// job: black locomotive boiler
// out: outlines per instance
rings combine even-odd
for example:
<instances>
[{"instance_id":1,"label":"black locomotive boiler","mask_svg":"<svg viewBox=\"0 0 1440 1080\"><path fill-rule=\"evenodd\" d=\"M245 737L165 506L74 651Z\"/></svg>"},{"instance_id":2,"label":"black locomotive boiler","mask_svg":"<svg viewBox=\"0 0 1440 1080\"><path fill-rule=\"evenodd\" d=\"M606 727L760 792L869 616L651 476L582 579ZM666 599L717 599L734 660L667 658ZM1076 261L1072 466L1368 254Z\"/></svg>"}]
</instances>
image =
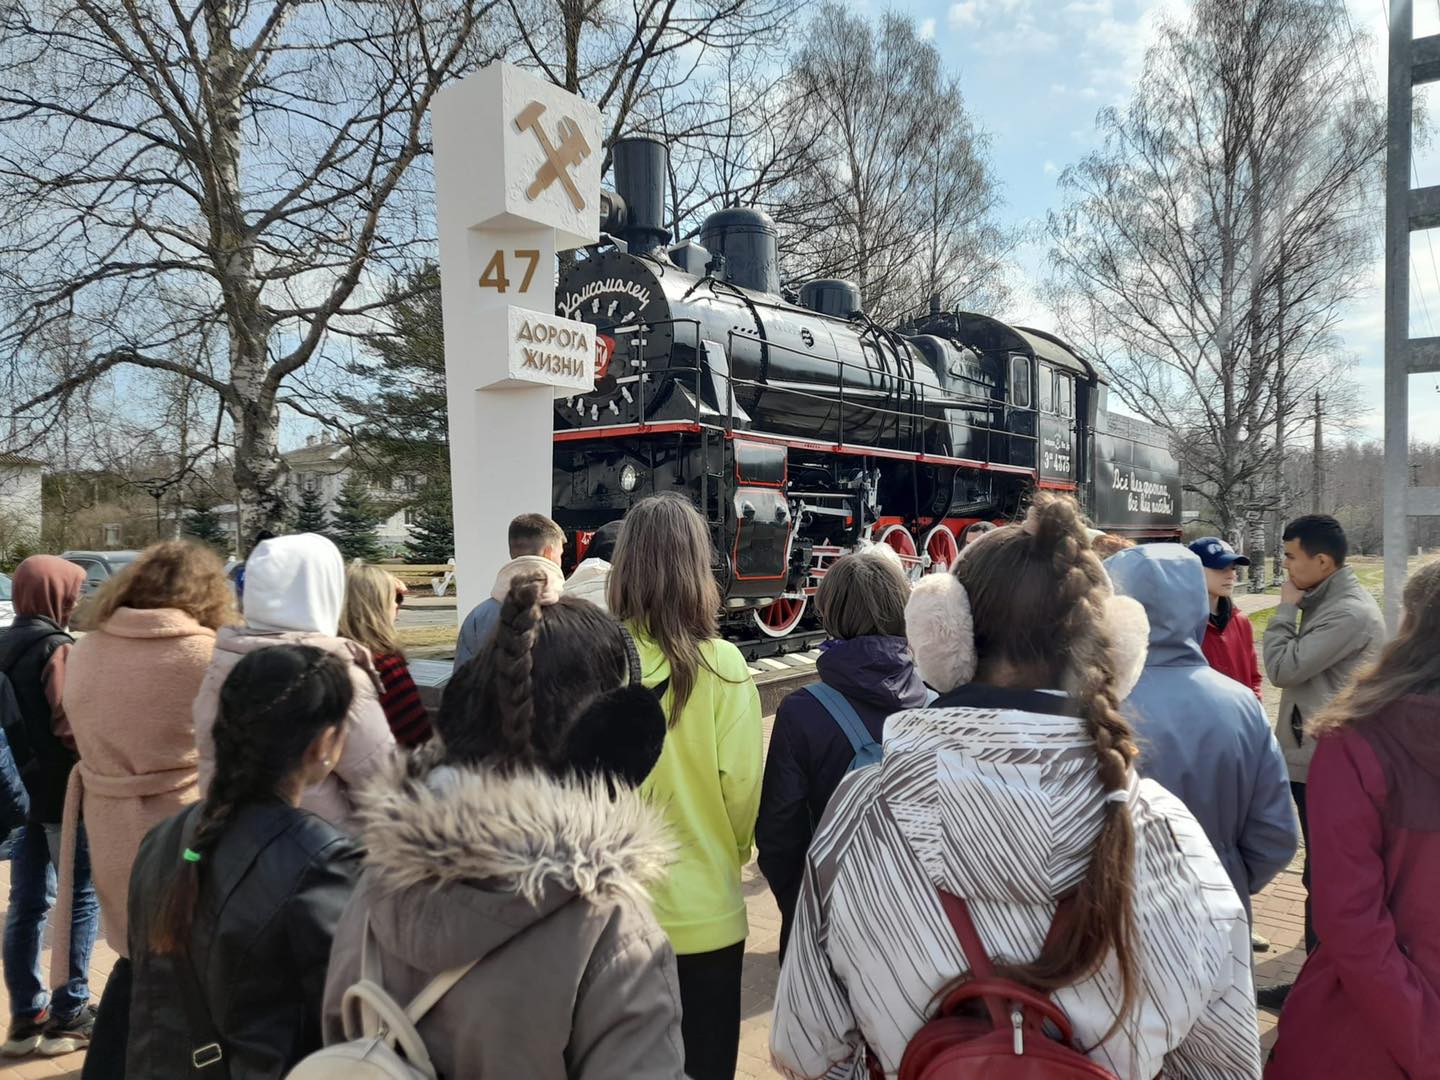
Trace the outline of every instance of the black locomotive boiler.
<instances>
[{"instance_id":1,"label":"black locomotive boiler","mask_svg":"<svg viewBox=\"0 0 1440 1080\"><path fill-rule=\"evenodd\" d=\"M1160 430L1107 412L1105 382L1091 365L1056 337L979 315L938 311L894 329L867 318L854 285L838 280L807 281L791 299L782 292L774 227L766 214L742 207L723 210L706 218L698 241L670 246L663 220L667 149L658 142L634 138L614 146L615 188L604 208L607 243L591 249L558 282L557 312L595 325L600 351L594 391L556 401L553 511L580 556L591 532L649 494L673 490L692 500L709 522L730 629L742 636L785 637L804 624L808 602L831 561L871 542L891 545L915 575L945 568L957 558L959 534L973 521L1010 521L1036 488L1075 493L1100 528L1143 539L1178 538L1180 529L1179 471Z\"/></svg>"}]
</instances>

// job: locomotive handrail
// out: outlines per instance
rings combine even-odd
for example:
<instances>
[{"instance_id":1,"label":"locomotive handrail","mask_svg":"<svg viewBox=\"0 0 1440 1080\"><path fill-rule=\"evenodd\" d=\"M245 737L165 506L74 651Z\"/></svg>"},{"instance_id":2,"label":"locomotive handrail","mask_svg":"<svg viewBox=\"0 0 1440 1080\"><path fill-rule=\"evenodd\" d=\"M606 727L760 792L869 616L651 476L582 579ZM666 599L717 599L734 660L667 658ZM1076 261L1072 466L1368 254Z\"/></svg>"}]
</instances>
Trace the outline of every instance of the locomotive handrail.
<instances>
[{"instance_id":1,"label":"locomotive handrail","mask_svg":"<svg viewBox=\"0 0 1440 1080\"><path fill-rule=\"evenodd\" d=\"M966 400L946 394L937 398L929 393L933 388L912 377L886 371L879 373L879 379L908 384L910 397L920 403L921 412L896 409L868 403L854 403L852 407L871 413L910 419L926 423L939 423L969 431L985 433L986 446L985 461L993 460L991 438L998 433L1008 439L1039 443L1039 435L1011 432L1008 428L953 419L948 415L937 416L923 410L930 405L947 412L952 407L1007 408L1003 399ZM836 394L834 398L797 388L735 377L727 371L727 425L733 422L733 385L737 384L823 402L837 402L840 411L838 423L840 442L844 444L846 384L843 375L846 368L872 376L877 374L875 369L836 358ZM781 344L769 342L769 348L801 356L812 355ZM898 398L908 391L876 387L875 392ZM759 339L753 331L734 329L728 337L742 336L752 340ZM1034 408L1017 411L1035 412ZM912 452L924 453L923 447Z\"/></svg>"},{"instance_id":2,"label":"locomotive handrail","mask_svg":"<svg viewBox=\"0 0 1440 1080\"><path fill-rule=\"evenodd\" d=\"M703 366L703 326L699 320L682 318L636 323L624 328L616 327L610 333L624 332L634 364L640 424L650 422L646 388L651 378L662 374L693 386L694 423L706 423L702 381L707 375L725 381L723 424L728 435L735 432L736 386L836 405L839 443L845 444L847 410L863 410L866 414L914 421L907 452L926 453L919 427L929 423L984 435L984 461L993 461L996 437L1018 442L1039 444L1040 435L1010 431L1006 426L952 418L957 409L1004 409L1035 414L1037 408L1016 408L1001 398L949 394L898 371L852 363L838 357L829 360L835 370L834 395L735 376L728 363L723 375ZM907 395L919 410L891 407L847 398L847 392L865 389L847 386L845 375L848 370L869 377L872 391L900 403ZM645 352L648 335L665 326L691 328L688 334L673 333L663 369L647 366ZM730 329L725 343L727 358L734 355L734 339L739 338L782 353L811 358L815 355L765 338L751 329ZM686 365L674 364L677 345L690 348L696 362ZM896 449L906 449L897 438ZM822 388L832 384L816 383Z\"/></svg>"}]
</instances>

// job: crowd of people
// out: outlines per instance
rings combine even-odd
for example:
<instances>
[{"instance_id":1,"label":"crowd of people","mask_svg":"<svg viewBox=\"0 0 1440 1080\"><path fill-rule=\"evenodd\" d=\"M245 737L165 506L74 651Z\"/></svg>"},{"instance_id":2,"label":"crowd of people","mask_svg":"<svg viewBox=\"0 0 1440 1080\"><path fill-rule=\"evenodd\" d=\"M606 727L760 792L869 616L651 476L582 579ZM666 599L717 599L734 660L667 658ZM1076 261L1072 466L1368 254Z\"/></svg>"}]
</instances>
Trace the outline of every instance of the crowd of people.
<instances>
[{"instance_id":1,"label":"crowd of people","mask_svg":"<svg viewBox=\"0 0 1440 1080\"><path fill-rule=\"evenodd\" d=\"M81 640L68 633L84 574L47 555L25 560L14 575L15 626L0 635L0 818L12 867L3 966L12 1011L3 1054L57 1054L88 1046L85 1077L327 1078L362 1059L439 1077L733 1079L737 1067L747 920L741 872L754 851L783 918L771 1059L790 1078L917 1076L945 1055L981 1076L1001 1059L1077 1063L1115 1078L1430 1076L1440 1052L1440 648L1440 561L1412 576L1399 633L1387 645L1377 605L1348 565L1345 535L1333 518L1301 517L1285 530L1287 582L1260 645L1267 676L1283 692L1275 729L1266 722L1251 625L1231 597L1243 558L1218 539L1137 546L1090 529L1072 499L1040 494L1021 522L969 532L956 565L914 581L890 549L870 546L831 565L814 598L827 636L813 683L780 703L766 756L758 691L738 648L723 638L709 527L688 500L662 494L580 541L568 581L563 530L539 513L516 517L491 595L466 618L433 732L394 630L405 587L381 568L345 564L332 543L313 534L264 539L244 563L242 602L213 554L178 541L153 546L94 597ZM1259 987L1260 1003L1284 1009L1267 1064L1257 1034L1250 899L1291 862L1304 835L1308 959L1294 987ZM97 1008L90 1003L89 955L100 927L119 956ZM51 971L39 963L50 925Z\"/></svg>"}]
</instances>

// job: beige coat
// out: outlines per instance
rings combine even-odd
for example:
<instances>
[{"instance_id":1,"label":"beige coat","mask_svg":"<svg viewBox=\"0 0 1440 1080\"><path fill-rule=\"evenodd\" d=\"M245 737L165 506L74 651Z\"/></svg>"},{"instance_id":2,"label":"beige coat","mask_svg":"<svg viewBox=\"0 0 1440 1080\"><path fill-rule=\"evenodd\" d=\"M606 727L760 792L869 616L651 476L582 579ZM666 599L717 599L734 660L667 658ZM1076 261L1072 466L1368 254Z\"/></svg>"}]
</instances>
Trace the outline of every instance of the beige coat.
<instances>
[{"instance_id":1,"label":"beige coat","mask_svg":"<svg viewBox=\"0 0 1440 1080\"><path fill-rule=\"evenodd\" d=\"M64 822L67 849L71 844L82 807L94 880L108 942L121 956L127 956L127 897L130 872L140 843L149 829L199 799L192 704L213 654L216 634L182 611L170 609L139 610L121 607L102 627L80 639L69 655L63 701L81 759L70 778ZM56 918L54 925L68 929L69 918ZM64 958L69 953L63 942L55 955ZM59 897L70 898L69 886L59 889Z\"/></svg>"},{"instance_id":2,"label":"beige coat","mask_svg":"<svg viewBox=\"0 0 1440 1080\"><path fill-rule=\"evenodd\" d=\"M277 645L312 645L349 661L355 697L348 716L347 741L333 772L324 781L306 791L301 805L352 836L355 830L351 792L387 764L395 753L395 743L379 701L379 684L369 652L347 639L296 631L263 632L244 627L222 629L217 638L213 660L194 702L194 726L199 755L199 780L202 793L207 790L215 768L212 730L218 714L220 689L228 675L248 652Z\"/></svg>"},{"instance_id":3,"label":"beige coat","mask_svg":"<svg viewBox=\"0 0 1440 1080\"><path fill-rule=\"evenodd\" d=\"M357 982L367 920L377 944L384 989L405 1004L440 972L474 960L475 965L417 1027L441 1076L528 1080L680 1080L683 1070L679 992L673 950L649 909L646 887L663 876L671 848L656 814L630 789L612 799L602 783L568 783L537 774L504 777L483 769L426 766L433 753L422 750L403 776L399 769L366 792L361 804L362 837L368 852L365 874L335 933L325 993L324 1026L327 1043L341 1038L340 1003L347 988Z\"/></svg>"},{"instance_id":4,"label":"beige coat","mask_svg":"<svg viewBox=\"0 0 1440 1080\"><path fill-rule=\"evenodd\" d=\"M1312 737L1297 738L1291 719L1297 710L1304 723L1314 720L1378 651L1385 641L1386 632L1379 606L1348 565L1303 596L1298 606L1283 603L1277 607L1263 635L1262 650L1267 677L1282 693L1275 730L1276 738L1285 756L1291 782L1305 783L1316 743Z\"/></svg>"}]
</instances>

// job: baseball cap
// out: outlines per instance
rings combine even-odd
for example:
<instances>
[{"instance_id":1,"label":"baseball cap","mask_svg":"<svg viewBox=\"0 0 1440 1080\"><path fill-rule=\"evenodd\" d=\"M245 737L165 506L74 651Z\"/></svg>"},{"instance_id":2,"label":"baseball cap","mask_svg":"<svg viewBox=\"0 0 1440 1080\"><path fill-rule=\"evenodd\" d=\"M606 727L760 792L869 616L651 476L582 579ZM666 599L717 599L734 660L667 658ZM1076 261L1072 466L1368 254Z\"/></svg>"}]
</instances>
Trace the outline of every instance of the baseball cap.
<instances>
[{"instance_id":1,"label":"baseball cap","mask_svg":"<svg viewBox=\"0 0 1440 1080\"><path fill-rule=\"evenodd\" d=\"M1234 566L1248 566L1252 563L1247 557L1237 554L1231 545L1217 537L1205 537L1191 543L1188 548L1200 558L1204 566L1211 569L1224 569Z\"/></svg>"}]
</instances>

